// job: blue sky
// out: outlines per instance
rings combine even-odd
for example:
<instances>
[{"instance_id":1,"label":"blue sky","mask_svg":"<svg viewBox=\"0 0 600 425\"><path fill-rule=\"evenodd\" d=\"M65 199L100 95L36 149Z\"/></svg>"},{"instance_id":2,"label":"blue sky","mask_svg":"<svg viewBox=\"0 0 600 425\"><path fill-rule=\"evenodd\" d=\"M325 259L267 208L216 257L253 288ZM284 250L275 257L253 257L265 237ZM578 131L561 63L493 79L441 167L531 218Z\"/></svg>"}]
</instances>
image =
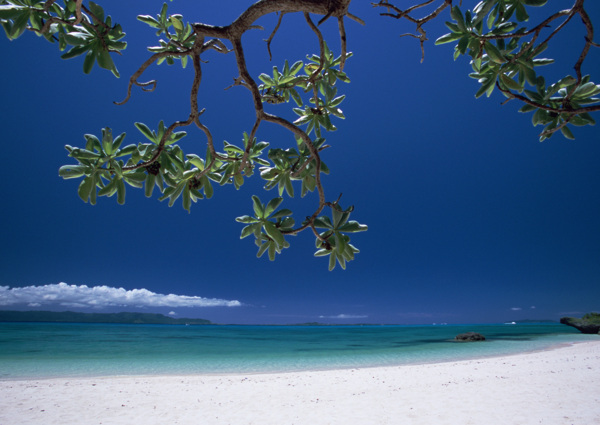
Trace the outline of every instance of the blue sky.
<instances>
[{"instance_id":1,"label":"blue sky","mask_svg":"<svg viewBox=\"0 0 600 425\"><path fill-rule=\"evenodd\" d=\"M347 120L334 122L339 129L326 137L332 147L322 154L332 173L324 178L326 196L333 201L343 192L342 205L355 205L352 218L369 226L369 232L353 235L353 242L361 251L346 270L327 271L327 259L313 257L314 237L306 233L290 239L291 246L272 263L265 257L257 259L254 241L239 238L242 227L234 218L252 212L251 194L267 202L276 192L264 192L258 176L246 182L238 192L231 186L217 188L214 198L197 202L189 215L178 203L173 207L129 188L125 207L112 198L100 198L96 207L82 202L77 195L78 181L58 178L58 167L72 162L63 145L83 146L83 133L97 134L108 125L116 135L126 131L125 145L145 141L133 124L140 121L155 129L158 123L188 118L191 70L164 64L146 71L145 77L159 80L155 93L136 91L127 105L117 107L111 102L124 99L128 78L148 56L145 47L157 44L153 31L134 17L139 14L157 15L162 1L101 1L107 13L123 25L128 46L123 57L114 58L122 78L95 67L89 76L82 73L82 57L63 61L56 46L29 34L13 42L1 37L3 95L0 107L4 159L0 169L4 252L0 260L0 308L94 311L143 311L204 318L221 323L297 323L313 321L336 323L450 323L495 322L530 318L551 319L600 310L600 132L598 127L575 128L575 142L556 136L539 144L540 127L531 126L531 114L519 114L516 102L501 106L503 96L474 99L478 84L467 76L471 69L467 58L452 59L452 45L434 46L432 41L446 32L447 15L430 25L424 63L417 40L399 35L414 30L407 24L381 16L366 2L352 2L351 12L366 21L366 27L347 21L348 47L354 54L345 67L352 83L338 88L347 98L341 105ZM254 123L250 93L238 86L224 92L237 76L233 54L208 53L205 58L199 104L207 109L203 119L220 146L222 139L237 144ZM243 39L253 76L317 52L317 42L301 16L288 15L272 44L273 62L269 62L265 42L276 20L263 18L264 31L254 30ZM170 12L184 14L184 20L226 25L253 2L232 0L216 2L169 2ZM569 74L582 46L583 28L571 23L572 36L559 39L559 49L548 49L546 56L568 61L547 67L547 74L556 77ZM275 127L262 124L258 137L276 147L290 147L290 136ZM295 210L297 221L314 210L316 196L284 201L283 206ZM205 153L203 134L190 127L181 147L188 153ZM322 28L332 49L339 52L336 22L326 22ZM596 48L584 65L584 75L600 69L600 54ZM589 16L600 17L600 4L587 2ZM290 105L280 105L273 112L289 115Z\"/></svg>"}]
</instances>

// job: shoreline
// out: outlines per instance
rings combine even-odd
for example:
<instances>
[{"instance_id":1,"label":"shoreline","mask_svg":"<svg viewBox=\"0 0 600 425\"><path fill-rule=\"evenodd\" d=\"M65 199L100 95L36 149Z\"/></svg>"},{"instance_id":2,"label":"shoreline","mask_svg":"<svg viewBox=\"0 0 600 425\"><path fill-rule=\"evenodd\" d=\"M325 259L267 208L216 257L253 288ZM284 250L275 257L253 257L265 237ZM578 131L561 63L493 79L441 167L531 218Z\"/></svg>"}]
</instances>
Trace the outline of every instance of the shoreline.
<instances>
[{"instance_id":1,"label":"shoreline","mask_svg":"<svg viewBox=\"0 0 600 425\"><path fill-rule=\"evenodd\" d=\"M436 363L281 373L121 376L86 378L58 378L0 381L0 421L3 425L20 424L131 424L143 420L145 425L172 424L353 424L527 424L564 425L600 423L600 340L576 343L523 354Z\"/></svg>"},{"instance_id":2,"label":"shoreline","mask_svg":"<svg viewBox=\"0 0 600 425\"><path fill-rule=\"evenodd\" d=\"M394 364L366 364L350 366L328 366L308 368L235 371L205 371L189 373L181 372L159 373L108 374L70 375L56 375L0 377L0 382L23 381L68 380L87 380L141 378L197 377L202 376L214 376L218 377L239 376L270 375L297 374L315 372L326 372L352 370L379 369L385 369L412 366L423 366L439 364L467 362L485 359L503 358L557 350L579 344L600 343L600 338L597 342L584 340L563 342L556 342L550 345L523 351L495 354L475 354L466 357L437 360L423 360L408 362L401 362ZM472 344L468 342L457 342L461 344Z\"/></svg>"}]
</instances>

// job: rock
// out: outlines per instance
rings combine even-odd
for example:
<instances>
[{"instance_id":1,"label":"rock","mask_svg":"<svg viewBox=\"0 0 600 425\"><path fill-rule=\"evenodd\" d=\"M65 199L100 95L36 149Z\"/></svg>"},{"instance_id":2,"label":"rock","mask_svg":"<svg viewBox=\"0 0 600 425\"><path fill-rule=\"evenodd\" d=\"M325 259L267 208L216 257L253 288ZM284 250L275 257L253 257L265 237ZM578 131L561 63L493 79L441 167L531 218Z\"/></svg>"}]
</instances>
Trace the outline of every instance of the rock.
<instances>
[{"instance_id":1,"label":"rock","mask_svg":"<svg viewBox=\"0 0 600 425\"><path fill-rule=\"evenodd\" d=\"M485 337L481 334L474 332L466 332L468 333L463 333L456 336L455 339L457 341L471 342L472 341L484 341Z\"/></svg>"},{"instance_id":2,"label":"rock","mask_svg":"<svg viewBox=\"0 0 600 425\"><path fill-rule=\"evenodd\" d=\"M584 334L600 334L600 314L596 313L590 313L583 316L583 318L564 317L560 319L560 323L563 324L574 327Z\"/></svg>"}]
</instances>

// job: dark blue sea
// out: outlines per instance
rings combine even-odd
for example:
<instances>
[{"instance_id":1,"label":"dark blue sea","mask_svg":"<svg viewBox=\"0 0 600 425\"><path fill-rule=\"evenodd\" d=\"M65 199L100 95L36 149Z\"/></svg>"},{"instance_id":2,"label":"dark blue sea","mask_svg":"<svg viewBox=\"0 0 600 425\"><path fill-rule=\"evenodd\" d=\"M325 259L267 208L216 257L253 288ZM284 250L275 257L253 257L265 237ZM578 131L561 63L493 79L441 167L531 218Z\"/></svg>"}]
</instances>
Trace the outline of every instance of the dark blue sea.
<instances>
[{"instance_id":1,"label":"dark blue sea","mask_svg":"<svg viewBox=\"0 0 600 425\"><path fill-rule=\"evenodd\" d=\"M512 354L545 349L558 345L597 339L598 335L584 335L572 328L558 324L444 325L436 326L205 326L30 323L0 323L0 379L134 375L217 374L228 373L255 373L368 367L451 361L473 358ZM486 342L460 343L451 341L457 334L468 331L479 332L486 336Z\"/></svg>"}]
</instances>

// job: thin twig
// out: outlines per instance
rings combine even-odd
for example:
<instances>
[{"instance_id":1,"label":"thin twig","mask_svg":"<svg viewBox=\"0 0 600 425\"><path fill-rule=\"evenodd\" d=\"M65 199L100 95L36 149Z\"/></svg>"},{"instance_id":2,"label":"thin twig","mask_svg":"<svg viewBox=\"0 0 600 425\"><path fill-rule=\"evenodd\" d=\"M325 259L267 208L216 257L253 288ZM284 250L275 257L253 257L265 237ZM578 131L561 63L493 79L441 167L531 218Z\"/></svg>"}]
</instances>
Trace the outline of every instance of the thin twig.
<instances>
[{"instance_id":1,"label":"thin twig","mask_svg":"<svg viewBox=\"0 0 600 425\"><path fill-rule=\"evenodd\" d=\"M278 21L274 29L267 40L265 40L267 43L267 48L269 55L269 60L272 60L272 55L270 47L272 41L282 22L282 19L285 13L281 12L283 13L279 13L279 16Z\"/></svg>"}]
</instances>

